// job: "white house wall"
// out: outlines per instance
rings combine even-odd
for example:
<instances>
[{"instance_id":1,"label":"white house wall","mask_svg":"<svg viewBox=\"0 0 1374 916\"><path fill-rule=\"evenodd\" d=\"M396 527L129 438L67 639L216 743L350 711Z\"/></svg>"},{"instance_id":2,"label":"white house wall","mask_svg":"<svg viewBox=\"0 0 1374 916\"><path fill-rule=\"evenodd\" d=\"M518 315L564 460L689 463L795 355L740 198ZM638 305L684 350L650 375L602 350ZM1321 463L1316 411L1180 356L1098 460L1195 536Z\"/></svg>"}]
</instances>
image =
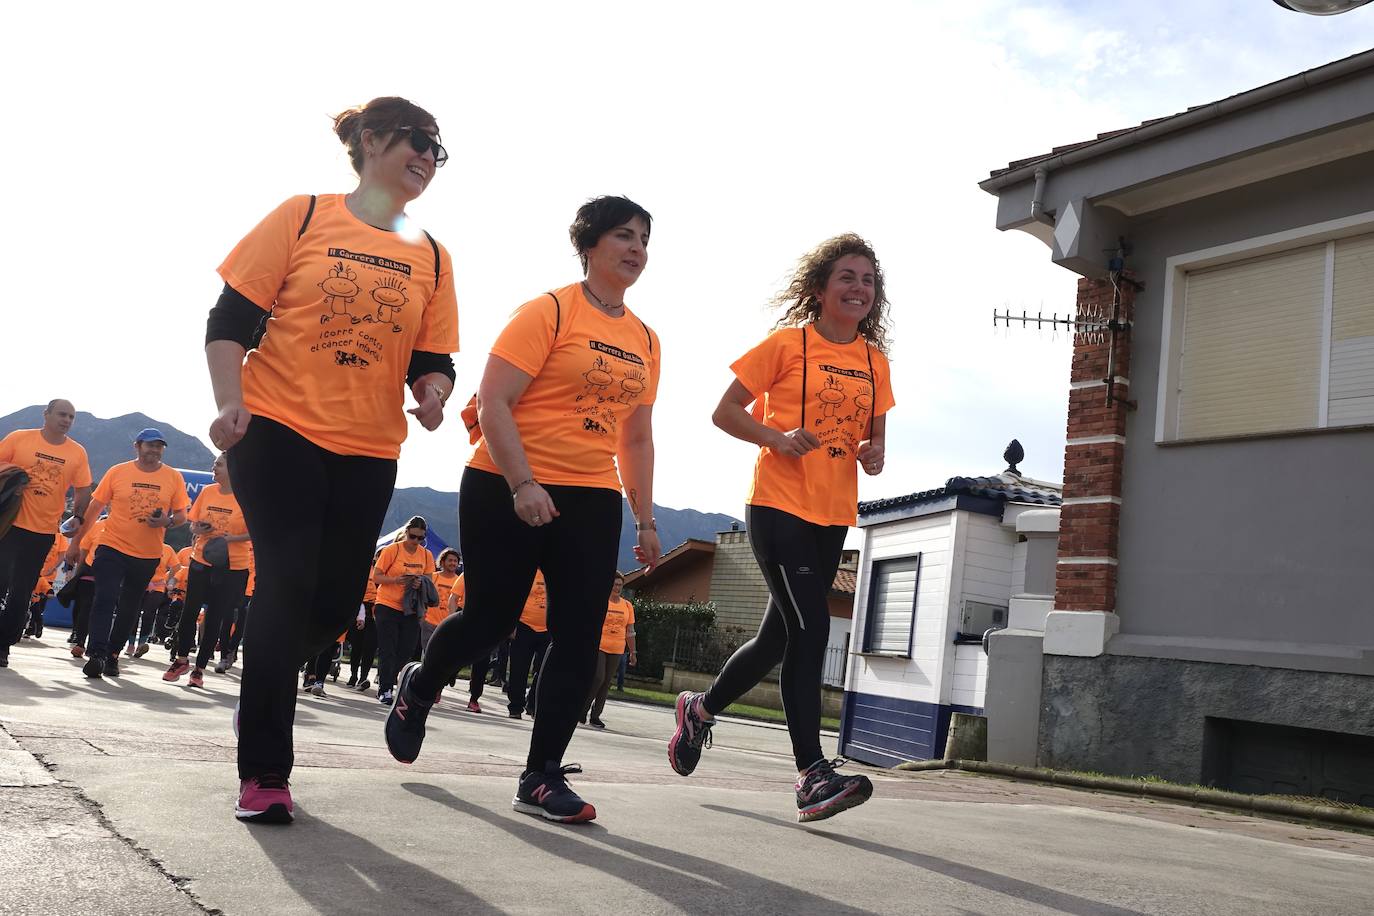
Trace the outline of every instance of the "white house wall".
<instances>
[{"instance_id":1,"label":"white house wall","mask_svg":"<svg viewBox=\"0 0 1374 916\"><path fill-rule=\"evenodd\" d=\"M987 675L987 656L980 645L954 645L954 659L950 703L957 706L983 708Z\"/></svg>"},{"instance_id":2,"label":"white house wall","mask_svg":"<svg viewBox=\"0 0 1374 916\"><path fill-rule=\"evenodd\" d=\"M945 658L946 624L948 614L949 572L955 513L940 514L866 528L855 599L855 614L851 635L851 663L846 679L846 689L852 692L939 704ZM867 618L869 588L873 561L909 556L920 553L921 557L911 658L860 655Z\"/></svg>"},{"instance_id":3,"label":"white house wall","mask_svg":"<svg viewBox=\"0 0 1374 916\"><path fill-rule=\"evenodd\" d=\"M952 584L947 638L943 647L948 659L944 669L949 675L941 695L943 702L978 708L983 706L987 667L981 645L953 645L953 636L960 630L964 598L1007 606L1012 593L1017 535L997 518L982 514L959 511L955 513L959 535L956 547L956 569L959 576ZM1024 581L1024 565L1020 574Z\"/></svg>"}]
</instances>

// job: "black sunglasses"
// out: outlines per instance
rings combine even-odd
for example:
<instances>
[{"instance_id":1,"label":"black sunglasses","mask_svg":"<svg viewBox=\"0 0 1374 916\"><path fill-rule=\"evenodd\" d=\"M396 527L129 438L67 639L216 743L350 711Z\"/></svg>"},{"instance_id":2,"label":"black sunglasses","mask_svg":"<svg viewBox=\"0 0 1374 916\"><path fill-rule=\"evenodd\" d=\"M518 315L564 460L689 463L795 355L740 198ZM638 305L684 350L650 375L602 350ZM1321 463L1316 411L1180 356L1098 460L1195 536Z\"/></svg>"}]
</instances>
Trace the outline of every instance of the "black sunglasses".
<instances>
[{"instance_id":1,"label":"black sunglasses","mask_svg":"<svg viewBox=\"0 0 1374 916\"><path fill-rule=\"evenodd\" d=\"M448 159L448 155L445 149L438 140L431 136L426 130L416 127L401 127L393 129L398 133L407 134L412 149L420 155L432 149L436 168L444 165Z\"/></svg>"},{"instance_id":2,"label":"black sunglasses","mask_svg":"<svg viewBox=\"0 0 1374 916\"><path fill-rule=\"evenodd\" d=\"M406 536L407 540L420 541L424 541L427 535L419 535L407 534Z\"/></svg>"}]
</instances>

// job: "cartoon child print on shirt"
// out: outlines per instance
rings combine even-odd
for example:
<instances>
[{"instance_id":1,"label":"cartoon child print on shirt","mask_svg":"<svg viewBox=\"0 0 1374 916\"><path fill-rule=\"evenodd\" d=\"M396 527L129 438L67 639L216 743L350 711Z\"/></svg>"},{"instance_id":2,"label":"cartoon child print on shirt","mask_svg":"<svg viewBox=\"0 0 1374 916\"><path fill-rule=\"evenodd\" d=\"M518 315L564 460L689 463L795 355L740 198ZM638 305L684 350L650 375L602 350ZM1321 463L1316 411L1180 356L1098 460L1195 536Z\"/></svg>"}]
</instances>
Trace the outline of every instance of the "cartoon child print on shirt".
<instances>
[{"instance_id":1,"label":"cartoon child print on shirt","mask_svg":"<svg viewBox=\"0 0 1374 916\"><path fill-rule=\"evenodd\" d=\"M828 373L814 396L819 415L813 419L808 407L806 424L815 432L830 459L844 459L856 452L873 407L873 384L868 374L861 370L849 369L823 364L820 369ZM850 396L845 389L845 379L851 380L859 385L858 392Z\"/></svg>"},{"instance_id":2,"label":"cartoon child print on shirt","mask_svg":"<svg viewBox=\"0 0 1374 916\"><path fill-rule=\"evenodd\" d=\"M29 477L28 491L39 497L52 495L58 491L61 486L63 466L40 458L31 466L25 469Z\"/></svg>"},{"instance_id":3,"label":"cartoon child print on shirt","mask_svg":"<svg viewBox=\"0 0 1374 916\"><path fill-rule=\"evenodd\" d=\"M604 436L614 433L618 423L617 409L628 407L648 389L647 374L643 361L638 355L598 341L589 341L590 349L597 354L589 369L582 373L587 388L574 399L575 405L570 415L580 417L585 431Z\"/></svg>"},{"instance_id":4,"label":"cartoon child print on shirt","mask_svg":"<svg viewBox=\"0 0 1374 916\"><path fill-rule=\"evenodd\" d=\"M348 306L355 302L357 295L361 290L357 282L357 272L340 261L328 271L326 279L317 284L325 294L324 300L331 310L329 314L321 315L319 323L324 324L336 317L348 317L351 324L358 324L362 319L349 311Z\"/></svg>"},{"instance_id":5,"label":"cartoon child print on shirt","mask_svg":"<svg viewBox=\"0 0 1374 916\"><path fill-rule=\"evenodd\" d=\"M846 399L843 384L830 374L825 381L824 387L818 392L817 397L821 404L821 413L824 418L835 418L838 408Z\"/></svg>"},{"instance_id":6,"label":"cartoon child print on shirt","mask_svg":"<svg viewBox=\"0 0 1374 916\"><path fill-rule=\"evenodd\" d=\"M377 303L376 322L390 325L392 332L397 333L402 332L402 327L396 320L404 306L409 300L405 287L398 278L388 275L376 280L370 296ZM371 316L367 316L367 320L371 320Z\"/></svg>"},{"instance_id":7,"label":"cartoon child print on shirt","mask_svg":"<svg viewBox=\"0 0 1374 916\"><path fill-rule=\"evenodd\" d=\"M152 516L155 511L162 508L163 501L160 489L150 489L136 486L130 496L129 505L131 515L139 521L143 521Z\"/></svg>"},{"instance_id":8,"label":"cartoon child print on shirt","mask_svg":"<svg viewBox=\"0 0 1374 916\"><path fill-rule=\"evenodd\" d=\"M583 376L587 383L586 395L599 395L607 389L615 380L610 371L610 365L604 357L598 356L593 365Z\"/></svg>"},{"instance_id":9,"label":"cartoon child print on shirt","mask_svg":"<svg viewBox=\"0 0 1374 916\"><path fill-rule=\"evenodd\" d=\"M866 422L868 416L871 412L873 404L873 390L871 385L865 385L854 398L854 402L856 409L854 419L862 425Z\"/></svg>"}]
</instances>

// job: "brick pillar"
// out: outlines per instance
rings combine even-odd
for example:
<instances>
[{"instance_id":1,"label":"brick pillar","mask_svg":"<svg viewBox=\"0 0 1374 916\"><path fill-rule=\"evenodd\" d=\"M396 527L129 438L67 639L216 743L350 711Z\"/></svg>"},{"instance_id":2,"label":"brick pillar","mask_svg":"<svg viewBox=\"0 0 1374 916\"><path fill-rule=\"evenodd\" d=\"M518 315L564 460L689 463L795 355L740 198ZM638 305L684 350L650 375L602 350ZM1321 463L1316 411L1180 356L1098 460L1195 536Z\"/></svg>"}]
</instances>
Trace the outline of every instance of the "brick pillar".
<instances>
[{"instance_id":1,"label":"brick pillar","mask_svg":"<svg viewBox=\"0 0 1374 916\"><path fill-rule=\"evenodd\" d=\"M1053 617L1060 612L1095 612L1110 617L1110 621L1067 618L1047 622L1046 651L1052 654L1098 655L1116 629L1115 609L1118 541L1130 366L1129 336L1122 332L1117 336L1113 384L1114 402L1106 404L1108 368L1111 334L1105 331L1079 332L1075 337L1068 412L1064 478ZM1078 282L1077 311L1080 320L1108 322L1112 316L1113 289L1111 281L1082 278ZM1132 285L1121 283L1119 319L1130 322L1135 291ZM1052 639L1056 628L1062 635L1072 629L1075 639Z\"/></svg>"}]
</instances>

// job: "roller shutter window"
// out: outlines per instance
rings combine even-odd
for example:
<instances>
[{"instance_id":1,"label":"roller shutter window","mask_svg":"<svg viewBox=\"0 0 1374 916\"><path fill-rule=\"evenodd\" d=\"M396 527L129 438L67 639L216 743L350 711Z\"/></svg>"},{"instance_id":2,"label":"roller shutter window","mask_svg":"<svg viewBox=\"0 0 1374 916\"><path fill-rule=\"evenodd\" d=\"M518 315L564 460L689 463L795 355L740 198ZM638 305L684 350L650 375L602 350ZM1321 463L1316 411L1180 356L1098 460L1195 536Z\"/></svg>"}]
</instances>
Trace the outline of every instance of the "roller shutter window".
<instances>
[{"instance_id":1,"label":"roller shutter window","mask_svg":"<svg viewBox=\"0 0 1374 916\"><path fill-rule=\"evenodd\" d=\"M1326 248L1324 244L1188 273L1187 279L1183 338L1180 362L1178 436L1183 439L1221 437L1317 428L1322 335Z\"/></svg>"},{"instance_id":2,"label":"roller shutter window","mask_svg":"<svg viewBox=\"0 0 1374 916\"><path fill-rule=\"evenodd\" d=\"M1334 257L1331 347L1328 410L1328 425L1332 427L1374 423L1374 234L1336 241Z\"/></svg>"},{"instance_id":3,"label":"roller shutter window","mask_svg":"<svg viewBox=\"0 0 1374 916\"><path fill-rule=\"evenodd\" d=\"M874 561L869 593L865 652L906 656L910 655L919 580L920 555Z\"/></svg>"}]
</instances>

